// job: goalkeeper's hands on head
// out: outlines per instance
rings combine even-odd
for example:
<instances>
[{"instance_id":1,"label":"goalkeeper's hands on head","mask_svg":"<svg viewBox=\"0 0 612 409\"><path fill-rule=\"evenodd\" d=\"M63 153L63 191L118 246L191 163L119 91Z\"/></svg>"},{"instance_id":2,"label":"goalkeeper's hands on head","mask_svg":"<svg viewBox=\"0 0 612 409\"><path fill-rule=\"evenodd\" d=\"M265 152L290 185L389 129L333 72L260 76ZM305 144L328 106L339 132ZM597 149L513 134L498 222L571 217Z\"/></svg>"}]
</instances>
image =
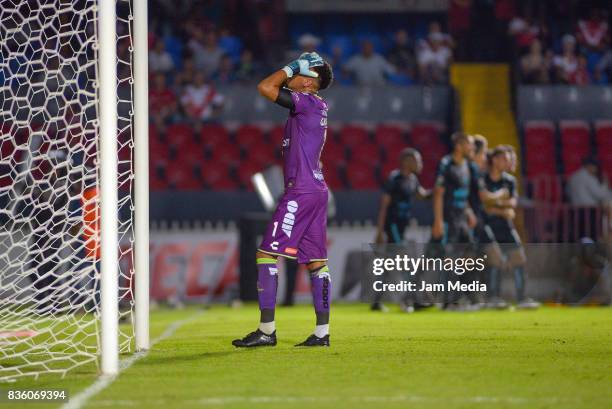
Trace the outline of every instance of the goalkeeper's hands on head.
<instances>
[{"instance_id":1,"label":"goalkeeper's hands on head","mask_svg":"<svg viewBox=\"0 0 612 409\"><path fill-rule=\"evenodd\" d=\"M286 65L283 69L289 79L295 75L302 75L312 77L318 77L317 73L311 70L311 68L324 65L324 63L322 58L315 52L309 53L304 53L297 59L293 61Z\"/></svg>"}]
</instances>

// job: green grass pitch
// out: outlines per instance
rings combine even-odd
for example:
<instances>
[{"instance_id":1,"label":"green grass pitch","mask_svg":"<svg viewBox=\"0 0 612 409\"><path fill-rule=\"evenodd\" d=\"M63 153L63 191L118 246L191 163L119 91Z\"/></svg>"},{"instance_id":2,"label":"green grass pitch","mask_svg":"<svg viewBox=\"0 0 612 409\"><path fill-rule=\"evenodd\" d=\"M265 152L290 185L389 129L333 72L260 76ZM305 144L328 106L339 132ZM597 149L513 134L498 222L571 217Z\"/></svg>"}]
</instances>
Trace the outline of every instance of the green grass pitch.
<instances>
[{"instance_id":1,"label":"green grass pitch","mask_svg":"<svg viewBox=\"0 0 612 409\"><path fill-rule=\"evenodd\" d=\"M275 348L238 350L231 346L231 340L255 328L258 316L257 306L249 305L238 309L216 306L203 311L192 307L181 310L158 310L151 313L152 338L158 337L173 321L189 319L170 337L157 343L148 354L122 373L110 386L89 400L88 408L381 408L612 408L612 311L608 308L545 308L535 311L484 311L467 313L428 311L407 315L396 310L386 314L371 313L366 305L333 305L331 348L297 349L292 346L306 337L314 327L312 307L279 308L276 317L279 343ZM72 397L96 380L95 368L84 367L69 373L65 379L45 375L37 381L24 380L11 384L0 384L0 388L67 388ZM60 406L32 403L10 407L40 408Z\"/></svg>"}]
</instances>

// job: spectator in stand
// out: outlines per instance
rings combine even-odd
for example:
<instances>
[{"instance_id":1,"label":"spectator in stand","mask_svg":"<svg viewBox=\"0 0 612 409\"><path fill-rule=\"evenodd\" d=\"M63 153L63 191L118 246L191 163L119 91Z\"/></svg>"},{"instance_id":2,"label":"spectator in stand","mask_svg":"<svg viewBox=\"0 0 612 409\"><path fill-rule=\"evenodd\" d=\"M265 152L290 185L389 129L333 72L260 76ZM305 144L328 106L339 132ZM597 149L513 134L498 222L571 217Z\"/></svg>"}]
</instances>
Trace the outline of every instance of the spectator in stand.
<instances>
[{"instance_id":1,"label":"spectator in stand","mask_svg":"<svg viewBox=\"0 0 612 409\"><path fill-rule=\"evenodd\" d=\"M166 81L166 76L162 73L157 73L154 77L153 85L149 92L149 112L151 117L155 123L165 123L173 121L177 111L177 99L174 91L167 86Z\"/></svg>"},{"instance_id":2,"label":"spectator in stand","mask_svg":"<svg viewBox=\"0 0 612 409\"><path fill-rule=\"evenodd\" d=\"M206 82L206 78L203 73L199 72L195 75L193 84L186 86L180 100L181 106L186 116L196 127L206 122L214 121L220 112L224 103L224 99L222 95L217 93L216 89L211 85Z\"/></svg>"},{"instance_id":3,"label":"spectator in stand","mask_svg":"<svg viewBox=\"0 0 612 409\"><path fill-rule=\"evenodd\" d=\"M588 19L582 19L578 21L576 36L579 44L584 47L589 51L600 53L604 51L608 42L608 24L604 19L602 15L602 11L598 9L591 9L590 15Z\"/></svg>"},{"instance_id":4,"label":"spectator in stand","mask_svg":"<svg viewBox=\"0 0 612 409\"><path fill-rule=\"evenodd\" d=\"M524 83L535 84L545 84L550 82L550 71L552 60L552 56L550 51L543 52L541 42L537 39L532 42L528 53L521 57L520 65L521 69L522 79Z\"/></svg>"},{"instance_id":5,"label":"spectator in stand","mask_svg":"<svg viewBox=\"0 0 612 409\"><path fill-rule=\"evenodd\" d=\"M260 71L259 63L254 61L253 60L253 54L251 50L246 49L242 51L235 74L236 79L237 81L246 83L248 82L252 82L257 79L257 76Z\"/></svg>"},{"instance_id":6,"label":"spectator in stand","mask_svg":"<svg viewBox=\"0 0 612 409\"><path fill-rule=\"evenodd\" d=\"M410 41L407 31L403 29L396 31L394 44L389 55L389 60L396 68L398 72L407 76L413 79L415 78L416 70L416 62L413 45Z\"/></svg>"},{"instance_id":7,"label":"spectator in stand","mask_svg":"<svg viewBox=\"0 0 612 409\"><path fill-rule=\"evenodd\" d=\"M422 46L418 52L417 58L419 69L419 75L422 82L430 84L442 84L447 82L448 67L452 60L452 52L443 34L439 32L434 32L429 34L427 44Z\"/></svg>"},{"instance_id":8,"label":"spectator in stand","mask_svg":"<svg viewBox=\"0 0 612 409\"><path fill-rule=\"evenodd\" d=\"M195 62L195 67L199 70L203 71L205 75L210 76L218 69L220 62L225 52L219 47L216 34L213 30L205 33L200 29L194 29L192 32L193 38L188 43L188 47L191 51Z\"/></svg>"},{"instance_id":9,"label":"spectator in stand","mask_svg":"<svg viewBox=\"0 0 612 409\"><path fill-rule=\"evenodd\" d=\"M212 78L216 85L230 85L236 81L236 77L233 62L230 56L226 54L222 58L218 69L215 73Z\"/></svg>"},{"instance_id":10,"label":"spectator in stand","mask_svg":"<svg viewBox=\"0 0 612 409\"><path fill-rule=\"evenodd\" d=\"M565 83L570 83L572 77L578 68L578 59L576 55L576 41L573 35L567 34L562 37L562 54L554 57L553 62L554 68L555 66L557 81Z\"/></svg>"},{"instance_id":11,"label":"spectator in stand","mask_svg":"<svg viewBox=\"0 0 612 409\"><path fill-rule=\"evenodd\" d=\"M457 48L458 58L464 60L469 57L470 43L469 39L472 22L471 14L472 0L451 0L448 9L448 18L449 30L451 34L457 41L458 46Z\"/></svg>"},{"instance_id":12,"label":"spectator in stand","mask_svg":"<svg viewBox=\"0 0 612 409\"><path fill-rule=\"evenodd\" d=\"M516 16L509 22L508 33L514 38L517 45L520 49L524 49L530 46L535 39L543 37L545 33L544 26L541 27L533 21L531 17ZM528 15L531 13L525 13Z\"/></svg>"},{"instance_id":13,"label":"spectator in stand","mask_svg":"<svg viewBox=\"0 0 612 409\"><path fill-rule=\"evenodd\" d=\"M170 73L174 68L174 63L170 54L166 51L164 42L162 39L158 39L155 44L154 49L149 52L149 70L153 72Z\"/></svg>"},{"instance_id":14,"label":"spectator in stand","mask_svg":"<svg viewBox=\"0 0 612 409\"><path fill-rule=\"evenodd\" d=\"M608 180L604 177L603 182L599 178L599 161L593 157L587 157L583 162L582 167L575 172L568 178L567 191L569 199L572 205L579 206L608 206L612 200L612 194L608 186Z\"/></svg>"},{"instance_id":15,"label":"spectator in stand","mask_svg":"<svg viewBox=\"0 0 612 409\"><path fill-rule=\"evenodd\" d=\"M595 240L597 239L597 231L596 226L601 223L602 213L608 216L608 221L611 213L612 205L612 193L609 188L608 179L604 176L602 181L599 177L599 163L597 159L593 157L587 157L583 162L583 166L571 175L568 180L567 187L567 194L571 204L580 208L572 210L575 218L576 216L578 222L576 226L578 230L573 233L574 239L579 239L588 235Z\"/></svg>"},{"instance_id":16,"label":"spectator in stand","mask_svg":"<svg viewBox=\"0 0 612 409\"><path fill-rule=\"evenodd\" d=\"M587 60L585 56L581 55L578 58L578 65L576 70L570 75L569 80L569 84L578 85L587 85L591 83L590 74L587 67Z\"/></svg>"},{"instance_id":17,"label":"spectator in stand","mask_svg":"<svg viewBox=\"0 0 612 409\"><path fill-rule=\"evenodd\" d=\"M345 70L353 75L357 84L361 86L372 86L385 84L386 80L386 76L395 72L395 67L379 54L375 53L373 45L369 40L365 40L362 44L361 53L354 56L349 59L343 68Z\"/></svg>"},{"instance_id":18,"label":"spectator in stand","mask_svg":"<svg viewBox=\"0 0 612 409\"><path fill-rule=\"evenodd\" d=\"M175 76L175 86L177 89L181 89L192 83L196 73L195 63L193 58L189 57L183 60L183 70Z\"/></svg>"},{"instance_id":19,"label":"spectator in stand","mask_svg":"<svg viewBox=\"0 0 612 409\"><path fill-rule=\"evenodd\" d=\"M608 50L603 56L600 60L595 68L595 77L598 82L603 83L607 83L612 76L612 50Z\"/></svg>"}]
</instances>

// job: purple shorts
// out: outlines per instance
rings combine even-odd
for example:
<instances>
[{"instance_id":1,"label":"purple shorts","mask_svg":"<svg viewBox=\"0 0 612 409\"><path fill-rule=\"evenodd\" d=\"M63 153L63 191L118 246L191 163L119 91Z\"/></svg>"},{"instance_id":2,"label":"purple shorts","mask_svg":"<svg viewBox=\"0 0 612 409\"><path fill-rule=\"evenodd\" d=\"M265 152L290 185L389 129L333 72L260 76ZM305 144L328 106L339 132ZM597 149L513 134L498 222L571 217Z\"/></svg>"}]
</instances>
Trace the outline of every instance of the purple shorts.
<instances>
[{"instance_id":1,"label":"purple shorts","mask_svg":"<svg viewBox=\"0 0 612 409\"><path fill-rule=\"evenodd\" d=\"M306 264L310 262L327 260L326 237L328 191L301 192L286 191L280 200L272 219L267 228L259 250L265 253L297 259L299 264Z\"/></svg>"}]
</instances>

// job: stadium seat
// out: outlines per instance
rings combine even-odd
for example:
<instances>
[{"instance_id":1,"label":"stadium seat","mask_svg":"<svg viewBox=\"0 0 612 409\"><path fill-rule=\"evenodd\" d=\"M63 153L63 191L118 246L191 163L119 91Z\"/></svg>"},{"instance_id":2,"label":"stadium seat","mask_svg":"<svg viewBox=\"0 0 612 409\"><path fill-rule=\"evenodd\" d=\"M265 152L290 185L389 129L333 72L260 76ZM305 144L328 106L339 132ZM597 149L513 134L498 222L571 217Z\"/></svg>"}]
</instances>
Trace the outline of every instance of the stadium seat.
<instances>
[{"instance_id":1,"label":"stadium seat","mask_svg":"<svg viewBox=\"0 0 612 409\"><path fill-rule=\"evenodd\" d=\"M596 144L598 151L605 150L612 151L612 121L608 120L595 121L595 136Z\"/></svg>"},{"instance_id":2,"label":"stadium seat","mask_svg":"<svg viewBox=\"0 0 612 409\"><path fill-rule=\"evenodd\" d=\"M251 178L254 174L259 172L265 169L259 164L247 161L243 161L240 165L237 170L237 175L241 188L252 191L253 189Z\"/></svg>"},{"instance_id":3,"label":"stadium seat","mask_svg":"<svg viewBox=\"0 0 612 409\"><path fill-rule=\"evenodd\" d=\"M221 145L215 146L211 153L214 160L219 163L223 163L227 165L237 165L240 161L241 156L239 148L229 142Z\"/></svg>"},{"instance_id":4,"label":"stadium seat","mask_svg":"<svg viewBox=\"0 0 612 409\"><path fill-rule=\"evenodd\" d=\"M202 178L206 186L207 187L213 190L230 190L235 189L238 187L236 182L231 177L228 168L224 163L209 161L202 165Z\"/></svg>"},{"instance_id":5,"label":"stadium seat","mask_svg":"<svg viewBox=\"0 0 612 409\"><path fill-rule=\"evenodd\" d=\"M246 150L246 157L242 159L242 162L247 161L258 165L259 167L264 168L268 166L277 162L276 151L268 144L257 144L253 145Z\"/></svg>"},{"instance_id":6,"label":"stadium seat","mask_svg":"<svg viewBox=\"0 0 612 409\"><path fill-rule=\"evenodd\" d=\"M526 182L532 198L532 200L550 203L558 203L562 202L563 196L563 190L561 178L553 175L547 175L545 176L539 176L528 178Z\"/></svg>"},{"instance_id":7,"label":"stadium seat","mask_svg":"<svg viewBox=\"0 0 612 409\"><path fill-rule=\"evenodd\" d=\"M194 140L194 131L192 127L188 125L184 124L174 124L167 127L165 134L165 139L170 146L175 146L180 148L184 146L188 146L192 144Z\"/></svg>"},{"instance_id":8,"label":"stadium seat","mask_svg":"<svg viewBox=\"0 0 612 409\"><path fill-rule=\"evenodd\" d=\"M332 165L339 165L343 164L346 160L346 149L343 145L332 140L328 140L326 143L322 153L322 160L325 166Z\"/></svg>"},{"instance_id":9,"label":"stadium seat","mask_svg":"<svg viewBox=\"0 0 612 409\"><path fill-rule=\"evenodd\" d=\"M525 124L523 141L525 156L525 168L527 176L544 175L552 175L556 173L555 153L554 132L554 125L548 121L530 121Z\"/></svg>"},{"instance_id":10,"label":"stadium seat","mask_svg":"<svg viewBox=\"0 0 612 409\"><path fill-rule=\"evenodd\" d=\"M381 159L381 152L379 146L375 144L370 142L357 145L350 148L350 162L359 162L373 166L378 165Z\"/></svg>"},{"instance_id":11,"label":"stadium seat","mask_svg":"<svg viewBox=\"0 0 612 409\"><path fill-rule=\"evenodd\" d=\"M584 121L573 121L561 121L559 125L560 131L562 152L562 156L564 164L575 161L576 156L586 157L591 151L591 146L590 129L588 123Z\"/></svg>"},{"instance_id":12,"label":"stadium seat","mask_svg":"<svg viewBox=\"0 0 612 409\"><path fill-rule=\"evenodd\" d=\"M374 166L358 162L350 162L346 168L346 174L349 185L351 189L362 190L374 190L379 188L379 185L376 179Z\"/></svg>"},{"instance_id":13,"label":"stadium seat","mask_svg":"<svg viewBox=\"0 0 612 409\"><path fill-rule=\"evenodd\" d=\"M203 126L200 132L199 136L202 143L206 146L214 146L225 143L229 142L229 134L226 129L226 128L220 125L210 124Z\"/></svg>"},{"instance_id":14,"label":"stadium seat","mask_svg":"<svg viewBox=\"0 0 612 409\"><path fill-rule=\"evenodd\" d=\"M336 166L331 166L329 167L324 167L323 172L325 181L329 188L336 190L337 189L342 189L345 187L342 179L339 174L338 167Z\"/></svg>"},{"instance_id":15,"label":"stadium seat","mask_svg":"<svg viewBox=\"0 0 612 409\"><path fill-rule=\"evenodd\" d=\"M284 125L279 125L274 127L269 131L269 135L268 139L270 143L274 144L278 144L282 143L282 139L284 138Z\"/></svg>"},{"instance_id":16,"label":"stadium seat","mask_svg":"<svg viewBox=\"0 0 612 409\"><path fill-rule=\"evenodd\" d=\"M261 143L265 143L264 133L261 128L253 125L242 125L236 132L235 138L238 145L242 148L247 148L256 144Z\"/></svg>"},{"instance_id":17,"label":"stadium seat","mask_svg":"<svg viewBox=\"0 0 612 409\"><path fill-rule=\"evenodd\" d=\"M361 126L353 125L346 125L340 129L339 136L339 141L346 146L354 146L359 144L366 143L370 142L370 138L367 130Z\"/></svg>"},{"instance_id":18,"label":"stadium seat","mask_svg":"<svg viewBox=\"0 0 612 409\"><path fill-rule=\"evenodd\" d=\"M524 144L526 148L554 148L554 136L555 128L553 123L549 121L528 121L524 127Z\"/></svg>"},{"instance_id":19,"label":"stadium seat","mask_svg":"<svg viewBox=\"0 0 612 409\"><path fill-rule=\"evenodd\" d=\"M436 141L440 141L440 136L443 129L443 125L438 122L420 122L413 125L412 130L411 129L410 139L412 143L416 148L420 150L429 144L434 140Z\"/></svg>"},{"instance_id":20,"label":"stadium seat","mask_svg":"<svg viewBox=\"0 0 612 409\"><path fill-rule=\"evenodd\" d=\"M376 128L374 136L376 143L383 147L388 146L396 146L401 143L405 143L404 132L400 127L391 125L387 125L381 124Z\"/></svg>"},{"instance_id":21,"label":"stadium seat","mask_svg":"<svg viewBox=\"0 0 612 409\"><path fill-rule=\"evenodd\" d=\"M202 184L195 175L192 169L188 166L178 166L174 165L168 167L166 171L167 179L170 188L178 190L198 190L202 188Z\"/></svg>"},{"instance_id":22,"label":"stadium seat","mask_svg":"<svg viewBox=\"0 0 612 409\"><path fill-rule=\"evenodd\" d=\"M564 150L563 155L563 171L565 175L570 175L580 168L584 159L588 152L585 153L580 151L572 151Z\"/></svg>"}]
</instances>

